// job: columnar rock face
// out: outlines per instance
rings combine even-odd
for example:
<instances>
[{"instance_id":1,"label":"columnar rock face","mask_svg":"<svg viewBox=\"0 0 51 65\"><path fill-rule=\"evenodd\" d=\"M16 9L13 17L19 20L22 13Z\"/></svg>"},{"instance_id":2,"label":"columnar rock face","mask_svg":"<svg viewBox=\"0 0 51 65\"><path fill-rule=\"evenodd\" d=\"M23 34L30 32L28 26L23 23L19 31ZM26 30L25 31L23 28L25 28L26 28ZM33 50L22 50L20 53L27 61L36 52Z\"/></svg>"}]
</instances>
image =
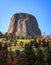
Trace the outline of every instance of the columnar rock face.
<instances>
[{"instance_id":1,"label":"columnar rock face","mask_svg":"<svg viewBox=\"0 0 51 65\"><path fill-rule=\"evenodd\" d=\"M12 33L16 35L16 36L25 37L25 38L29 36L37 36L41 35L41 32L38 26L38 25L37 21L35 17L29 14L23 13L17 13L13 15L10 22L9 28L7 33L9 34Z\"/></svg>"}]
</instances>

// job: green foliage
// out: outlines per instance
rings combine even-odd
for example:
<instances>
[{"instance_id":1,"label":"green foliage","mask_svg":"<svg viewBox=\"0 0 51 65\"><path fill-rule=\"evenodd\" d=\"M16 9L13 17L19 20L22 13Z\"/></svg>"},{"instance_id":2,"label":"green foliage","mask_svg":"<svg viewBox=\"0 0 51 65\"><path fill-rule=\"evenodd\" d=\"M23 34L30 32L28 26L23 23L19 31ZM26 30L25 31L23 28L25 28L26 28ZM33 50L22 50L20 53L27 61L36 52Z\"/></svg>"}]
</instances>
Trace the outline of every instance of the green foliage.
<instances>
[{"instance_id":1,"label":"green foliage","mask_svg":"<svg viewBox=\"0 0 51 65\"><path fill-rule=\"evenodd\" d=\"M29 44L25 44L24 51L24 58L23 56L24 60L21 61L24 62L20 64L24 65L34 65L34 64L36 60L36 56L34 51L31 45Z\"/></svg>"},{"instance_id":2,"label":"green foliage","mask_svg":"<svg viewBox=\"0 0 51 65\"><path fill-rule=\"evenodd\" d=\"M16 56L19 56L20 55L20 51L19 50L15 50L16 54Z\"/></svg>"},{"instance_id":3,"label":"green foliage","mask_svg":"<svg viewBox=\"0 0 51 65\"><path fill-rule=\"evenodd\" d=\"M48 47L48 51L47 60L48 65L51 65L51 47Z\"/></svg>"},{"instance_id":4,"label":"green foliage","mask_svg":"<svg viewBox=\"0 0 51 65\"><path fill-rule=\"evenodd\" d=\"M1 57L0 55L0 65L6 65L1 63L6 63L6 60L8 60L8 55L10 58L10 59L14 60L12 61L16 60L16 57L19 57L21 60L20 65L51 65L51 46L49 46L49 40L45 41L47 40L43 39L41 41L41 38L39 42L39 39L37 43L37 38L31 39L14 39L14 36L12 40L12 34L11 37L10 36L8 40L6 40L5 40L5 37L3 41L3 39L0 39L1 40L0 45L0 53L2 50L3 53ZM4 41L5 41L4 45L2 42ZM9 43L5 43L7 42L6 41L8 42L9 40ZM11 47L8 46L9 44L10 46ZM10 50L7 49L10 48ZM13 50L14 48L15 50L16 51Z\"/></svg>"}]
</instances>

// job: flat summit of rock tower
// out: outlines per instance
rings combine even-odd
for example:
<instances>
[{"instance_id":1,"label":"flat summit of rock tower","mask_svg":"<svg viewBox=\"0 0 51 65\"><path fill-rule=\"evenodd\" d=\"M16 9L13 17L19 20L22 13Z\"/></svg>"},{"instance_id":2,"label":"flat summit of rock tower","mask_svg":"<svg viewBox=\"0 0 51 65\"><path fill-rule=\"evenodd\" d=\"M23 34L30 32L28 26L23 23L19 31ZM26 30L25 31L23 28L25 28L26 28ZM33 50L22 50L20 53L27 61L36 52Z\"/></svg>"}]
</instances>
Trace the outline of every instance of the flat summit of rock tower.
<instances>
[{"instance_id":1,"label":"flat summit of rock tower","mask_svg":"<svg viewBox=\"0 0 51 65\"><path fill-rule=\"evenodd\" d=\"M23 13L17 13L13 15L11 19L9 27L7 32L8 34L12 33L16 35L16 36L25 37L25 38L29 36L37 36L41 35L41 32L39 28L38 23L35 17L36 16L29 15L31 14Z\"/></svg>"}]
</instances>

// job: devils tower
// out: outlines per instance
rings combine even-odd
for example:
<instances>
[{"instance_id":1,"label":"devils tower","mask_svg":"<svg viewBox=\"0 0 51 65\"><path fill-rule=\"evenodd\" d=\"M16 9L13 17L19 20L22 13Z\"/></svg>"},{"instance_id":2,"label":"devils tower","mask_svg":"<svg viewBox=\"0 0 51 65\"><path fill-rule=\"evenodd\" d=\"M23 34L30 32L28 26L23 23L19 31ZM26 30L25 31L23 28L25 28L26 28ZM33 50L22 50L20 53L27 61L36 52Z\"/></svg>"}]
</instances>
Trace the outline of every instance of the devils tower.
<instances>
[{"instance_id":1,"label":"devils tower","mask_svg":"<svg viewBox=\"0 0 51 65\"><path fill-rule=\"evenodd\" d=\"M29 36L37 36L41 35L41 32L39 28L38 23L35 17L36 16L29 15L31 14L23 13L17 13L13 15L11 19L10 24L8 30L7 34L8 32L8 34L12 33L16 35L16 36L25 37L25 38Z\"/></svg>"}]
</instances>

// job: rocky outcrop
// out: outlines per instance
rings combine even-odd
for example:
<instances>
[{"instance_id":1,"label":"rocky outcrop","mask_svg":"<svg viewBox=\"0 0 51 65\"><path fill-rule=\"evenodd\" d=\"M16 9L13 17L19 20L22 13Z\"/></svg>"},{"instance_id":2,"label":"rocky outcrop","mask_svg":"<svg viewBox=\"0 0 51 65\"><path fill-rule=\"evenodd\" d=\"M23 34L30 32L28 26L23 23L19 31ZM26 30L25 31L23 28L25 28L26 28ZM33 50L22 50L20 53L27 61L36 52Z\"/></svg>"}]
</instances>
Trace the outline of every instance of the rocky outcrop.
<instances>
[{"instance_id":1,"label":"rocky outcrop","mask_svg":"<svg viewBox=\"0 0 51 65\"><path fill-rule=\"evenodd\" d=\"M38 25L37 21L35 17L29 14L23 13L17 13L13 15L10 22L9 28L7 33L10 34L8 33L12 33L16 35L17 36L21 36L25 37L30 36L37 36L41 35L41 32L38 26Z\"/></svg>"}]
</instances>

